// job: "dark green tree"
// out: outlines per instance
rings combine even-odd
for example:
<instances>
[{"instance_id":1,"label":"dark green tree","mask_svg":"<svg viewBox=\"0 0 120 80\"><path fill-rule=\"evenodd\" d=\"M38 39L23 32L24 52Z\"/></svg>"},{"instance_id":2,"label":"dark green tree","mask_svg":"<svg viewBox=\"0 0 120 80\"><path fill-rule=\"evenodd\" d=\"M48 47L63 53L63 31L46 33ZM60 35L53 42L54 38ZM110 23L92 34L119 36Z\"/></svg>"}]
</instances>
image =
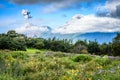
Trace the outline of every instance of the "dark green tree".
<instances>
[{"instance_id":1,"label":"dark green tree","mask_svg":"<svg viewBox=\"0 0 120 80\"><path fill-rule=\"evenodd\" d=\"M73 47L73 52L76 53L82 53L83 50L87 52L87 41L86 40L82 41L83 40L78 40Z\"/></svg>"},{"instance_id":2,"label":"dark green tree","mask_svg":"<svg viewBox=\"0 0 120 80\"><path fill-rule=\"evenodd\" d=\"M120 33L116 34L118 35L113 39L112 47L113 51L113 55L116 56L120 56Z\"/></svg>"},{"instance_id":3,"label":"dark green tree","mask_svg":"<svg viewBox=\"0 0 120 80\"><path fill-rule=\"evenodd\" d=\"M100 45L100 53L103 55L111 55L112 53L112 47L111 43L106 44L108 43L104 43Z\"/></svg>"},{"instance_id":4,"label":"dark green tree","mask_svg":"<svg viewBox=\"0 0 120 80\"><path fill-rule=\"evenodd\" d=\"M87 49L89 53L94 54L100 54L100 50L98 42L96 40L94 41L89 41L89 43Z\"/></svg>"},{"instance_id":5,"label":"dark green tree","mask_svg":"<svg viewBox=\"0 0 120 80\"><path fill-rule=\"evenodd\" d=\"M7 36L11 37L14 38L12 37L17 37L18 36L18 32L17 34L15 30L10 30L7 32Z\"/></svg>"},{"instance_id":6,"label":"dark green tree","mask_svg":"<svg viewBox=\"0 0 120 80\"><path fill-rule=\"evenodd\" d=\"M38 49L43 49L44 47L44 39L40 38L36 38L35 48Z\"/></svg>"},{"instance_id":7,"label":"dark green tree","mask_svg":"<svg viewBox=\"0 0 120 80\"><path fill-rule=\"evenodd\" d=\"M1 34L0 37L0 49L4 49L17 50L26 50L25 36L21 34L16 33L14 30L10 30L12 31L8 31L7 34L3 34L5 35Z\"/></svg>"},{"instance_id":8,"label":"dark green tree","mask_svg":"<svg viewBox=\"0 0 120 80\"><path fill-rule=\"evenodd\" d=\"M26 40L26 44L27 48L34 48L35 47L36 39L32 38L27 38Z\"/></svg>"},{"instance_id":9,"label":"dark green tree","mask_svg":"<svg viewBox=\"0 0 120 80\"><path fill-rule=\"evenodd\" d=\"M59 51L66 52L70 52L72 47L71 41L66 39L61 40L57 39L55 37L52 39L49 38L48 40L44 40L44 48L47 49L55 51Z\"/></svg>"},{"instance_id":10,"label":"dark green tree","mask_svg":"<svg viewBox=\"0 0 120 80\"><path fill-rule=\"evenodd\" d=\"M10 46L11 48L13 43L11 38L7 36L4 36L0 37L0 49L10 49Z\"/></svg>"}]
</instances>

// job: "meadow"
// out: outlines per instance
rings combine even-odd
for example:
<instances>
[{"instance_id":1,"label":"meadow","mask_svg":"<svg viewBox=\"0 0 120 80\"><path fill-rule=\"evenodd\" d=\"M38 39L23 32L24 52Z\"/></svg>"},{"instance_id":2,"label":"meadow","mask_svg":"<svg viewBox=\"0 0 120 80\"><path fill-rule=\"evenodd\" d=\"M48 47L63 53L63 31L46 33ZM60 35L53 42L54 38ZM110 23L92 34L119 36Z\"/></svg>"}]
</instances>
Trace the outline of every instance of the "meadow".
<instances>
[{"instance_id":1,"label":"meadow","mask_svg":"<svg viewBox=\"0 0 120 80\"><path fill-rule=\"evenodd\" d=\"M89 54L75 54L71 53L55 52L46 50L28 49L26 50L28 51L16 51L4 50L0 50L0 80L119 80L120 78L120 59L112 60L107 57L109 56L92 56Z\"/></svg>"}]
</instances>

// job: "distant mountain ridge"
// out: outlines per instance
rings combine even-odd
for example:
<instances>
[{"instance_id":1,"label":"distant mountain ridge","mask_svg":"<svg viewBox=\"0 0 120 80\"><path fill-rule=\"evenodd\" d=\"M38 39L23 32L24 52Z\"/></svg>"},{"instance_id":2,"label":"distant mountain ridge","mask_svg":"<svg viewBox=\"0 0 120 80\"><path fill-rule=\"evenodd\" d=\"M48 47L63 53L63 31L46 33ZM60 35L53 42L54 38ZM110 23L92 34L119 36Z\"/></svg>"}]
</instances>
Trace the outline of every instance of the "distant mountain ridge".
<instances>
[{"instance_id":1,"label":"distant mountain ridge","mask_svg":"<svg viewBox=\"0 0 120 80\"><path fill-rule=\"evenodd\" d=\"M102 43L107 42L107 43L112 41L115 36L116 36L118 32L91 32L93 33L88 33L82 34L77 36L78 39L81 38L88 40L94 41L95 40L99 42L100 43Z\"/></svg>"},{"instance_id":2,"label":"distant mountain ridge","mask_svg":"<svg viewBox=\"0 0 120 80\"><path fill-rule=\"evenodd\" d=\"M84 34L79 33L69 34L64 34L52 33L48 35L46 33L47 37L45 36L44 35L44 34L40 37L45 38L51 38L56 37L58 39L70 39L74 41L72 42L79 40L85 40L90 41L88 40L92 41L96 40L97 41L100 43L102 43L106 42L107 43L112 41L115 36L116 36L118 32L93 32L89 33L82 33Z\"/></svg>"}]
</instances>

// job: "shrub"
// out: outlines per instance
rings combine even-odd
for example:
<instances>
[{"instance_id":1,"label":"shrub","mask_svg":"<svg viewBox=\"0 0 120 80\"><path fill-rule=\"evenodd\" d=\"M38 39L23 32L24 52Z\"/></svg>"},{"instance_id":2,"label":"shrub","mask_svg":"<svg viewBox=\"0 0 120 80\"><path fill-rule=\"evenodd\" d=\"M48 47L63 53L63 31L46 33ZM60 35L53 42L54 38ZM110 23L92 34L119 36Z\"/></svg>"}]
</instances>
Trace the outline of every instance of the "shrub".
<instances>
[{"instance_id":1,"label":"shrub","mask_svg":"<svg viewBox=\"0 0 120 80\"><path fill-rule=\"evenodd\" d=\"M17 58L24 59L28 57L28 55L26 53L22 52L13 52L12 55L13 58Z\"/></svg>"},{"instance_id":2,"label":"shrub","mask_svg":"<svg viewBox=\"0 0 120 80\"><path fill-rule=\"evenodd\" d=\"M88 51L84 49L84 50L81 51L82 54L89 54Z\"/></svg>"},{"instance_id":3,"label":"shrub","mask_svg":"<svg viewBox=\"0 0 120 80\"><path fill-rule=\"evenodd\" d=\"M93 60L92 59L92 57L88 55L82 54L81 54L77 56L73 59L74 62L78 62L83 61L84 62Z\"/></svg>"},{"instance_id":4,"label":"shrub","mask_svg":"<svg viewBox=\"0 0 120 80\"><path fill-rule=\"evenodd\" d=\"M95 60L97 63L103 66L105 66L111 63L111 62L108 57L109 56L105 56L101 57L96 57Z\"/></svg>"},{"instance_id":5,"label":"shrub","mask_svg":"<svg viewBox=\"0 0 120 80\"><path fill-rule=\"evenodd\" d=\"M0 76L0 80L18 80L14 78L7 74L1 74Z\"/></svg>"},{"instance_id":6,"label":"shrub","mask_svg":"<svg viewBox=\"0 0 120 80\"><path fill-rule=\"evenodd\" d=\"M66 57L67 55L66 54L61 52L56 52L58 53L53 53L53 56L56 57Z\"/></svg>"}]
</instances>

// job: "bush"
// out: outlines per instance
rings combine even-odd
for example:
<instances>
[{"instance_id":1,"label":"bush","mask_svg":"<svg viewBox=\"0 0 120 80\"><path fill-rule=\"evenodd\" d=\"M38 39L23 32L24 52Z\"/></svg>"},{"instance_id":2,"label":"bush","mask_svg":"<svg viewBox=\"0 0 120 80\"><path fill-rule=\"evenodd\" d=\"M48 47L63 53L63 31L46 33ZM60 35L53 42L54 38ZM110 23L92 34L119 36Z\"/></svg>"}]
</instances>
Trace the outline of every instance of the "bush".
<instances>
[{"instance_id":1,"label":"bush","mask_svg":"<svg viewBox=\"0 0 120 80\"><path fill-rule=\"evenodd\" d=\"M1 51L0 52L0 59L7 60L9 60L9 62L12 58L11 54L9 52Z\"/></svg>"},{"instance_id":2,"label":"bush","mask_svg":"<svg viewBox=\"0 0 120 80\"><path fill-rule=\"evenodd\" d=\"M0 80L18 80L14 78L7 74L3 74L1 75L0 76Z\"/></svg>"},{"instance_id":3,"label":"bush","mask_svg":"<svg viewBox=\"0 0 120 80\"><path fill-rule=\"evenodd\" d=\"M82 54L81 54L77 56L73 59L74 62L78 62L82 61L85 62L93 60L92 59L92 57L88 55Z\"/></svg>"},{"instance_id":4,"label":"bush","mask_svg":"<svg viewBox=\"0 0 120 80\"><path fill-rule=\"evenodd\" d=\"M58 53L53 53L53 56L56 57L66 57L67 55L66 54L61 52L56 52Z\"/></svg>"},{"instance_id":5,"label":"bush","mask_svg":"<svg viewBox=\"0 0 120 80\"><path fill-rule=\"evenodd\" d=\"M12 55L13 58L17 58L24 59L28 57L28 55L26 53L22 52L13 52Z\"/></svg>"},{"instance_id":6,"label":"bush","mask_svg":"<svg viewBox=\"0 0 120 80\"><path fill-rule=\"evenodd\" d=\"M101 57L96 57L95 61L99 64L103 66L105 66L111 63L111 62L108 57L109 56L105 56Z\"/></svg>"}]
</instances>

